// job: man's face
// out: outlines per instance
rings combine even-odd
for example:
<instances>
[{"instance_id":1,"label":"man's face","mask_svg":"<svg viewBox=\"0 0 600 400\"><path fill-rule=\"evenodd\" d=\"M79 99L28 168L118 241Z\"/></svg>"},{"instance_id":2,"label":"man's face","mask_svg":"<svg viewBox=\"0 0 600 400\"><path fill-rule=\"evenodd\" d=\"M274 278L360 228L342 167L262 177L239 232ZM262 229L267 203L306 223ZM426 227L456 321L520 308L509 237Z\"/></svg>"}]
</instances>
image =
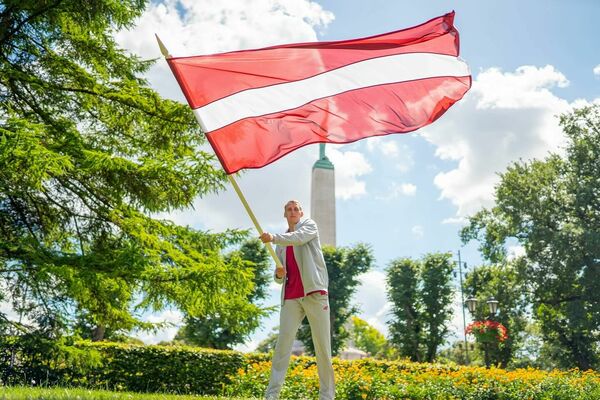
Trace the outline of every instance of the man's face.
<instances>
[{"instance_id":1,"label":"man's face","mask_svg":"<svg viewBox=\"0 0 600 400\"><path fill-rule=\"evenodd\" d=\"M284 216L287 220L289 224L294 224L294 225L298 223L303 215L303 212L300 205L296 203L292 202L286 204L285 209Z\"/></svg>"}]
</instances>

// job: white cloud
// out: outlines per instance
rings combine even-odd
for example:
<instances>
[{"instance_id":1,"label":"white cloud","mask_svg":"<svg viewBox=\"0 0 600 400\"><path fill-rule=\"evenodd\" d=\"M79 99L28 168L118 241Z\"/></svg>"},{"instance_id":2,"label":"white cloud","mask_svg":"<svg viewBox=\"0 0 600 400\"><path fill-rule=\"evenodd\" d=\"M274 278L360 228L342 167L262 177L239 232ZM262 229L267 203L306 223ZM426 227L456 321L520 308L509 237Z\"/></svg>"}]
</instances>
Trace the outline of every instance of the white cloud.
<instances>
[{"instance_id":1,"label":"white cloud","mask_svg":"<svg viewBox=\"0 0 600 400\"><path fill-rule=\"evenodd\" d=\"M381 200L385 200L387 201L395 199L401 196L416 196L417 187L413 184L409 183L403 183L399 184L394 181L390 186L387 194L382 196L378 196L377 199Z\"/></svg>"},{"instance_id":2,"label":"white cloud","mask_svg":"<svg viewBox=\"0 0 600 400\"><path fill-rule=\"evenodd\" d=\"M327 154L335 168L335 185L336 197L345 200L366 195L366 181L358 179L372 172L372 167L363 154L355 151L342 151L340 146L327 146Z\"/></svg>"},{"instance_id":3,"label":"white cloud","mask_svg":"<svg viewBox=\"0 0 600 400\"><path fill-rule=\"evenodd\" d=\"M414 236L415 238L419 239L424 237L424 228L420 225L416 225L411 228L411 232Z\"/></svg>"},{"instance_id":4,"label":"white cloud","mask_svg":"<svg viewBox=\"0 0 600 400\"><path fill-rule=\"evenodd\" d=\"M593 72L596 76L600 77L600 64L599 64L593 68Z\"/></svg>"},{"instance_id":5,"label":"white cloud","mask_svg":"<svg viewBox=\"0 0 600 400\"><path fill-rule=\"evenodd\" d=\"M172 341L183 322L183 315L180 311L174 310L165 310L158 314L153 314L146 317L145 320L154 323L167 323L170 325L160 330L147 332L145 331L133 331L131 335L141 340L146 344L156 344L162 341Z\"/></svg>"},{"instance_id":6,"label":"white cloud","mask_svg":"<svg viewBox=\"0 0 600 400\"><path fill-rule=\"evenodd\" d=\"M526 66L517 68L515 72L503 72L495 67L480 72L474 81L471 91L442 118L422 131L424 137L436 146L436 155L441 159L458 161L457 168L439 173L433 181L441 189L441 198L448 199L458 207L456 218L472 214L483 206L490 207L493 203L493 188L499 181L498 172L503 172L510 163L519 159L543 158L549 151L560 152L565 138L558 124L558 115L569 110L571 106L568 102L552 93L551 88L567 86L568 82L565 76L550 66L540 68Z\"/></svg>"},{"instance_id":7,"label":"white cloud","mask_svg":"<svg viewBox=\"0 0 600 400\"><path fill-rule=\"evenodd\" d=\"M414 196L416 193L416 186L412 184L408 183L404 184L401 184L400 186L400 190L401 194L408 196Z\"/></svg>"},{"instance_id":8,"label":"white cloud","mask_svg":"<svg viewBox=\"0 0 600 400\"><path fill-rule=\"evenodd\" d=\"M318 146L307 146L263 168L256 170L248 170L235 178L252 210L264 231L279 231L284 229L283 206L289 199L300 200L306 215L310 215L310 181L312 164L318 159ZM227 182L225 190L215 194L210 194L194 202L194 209L176 211L160 216L172 220L181 225L199 226L216 231L220 231L230 228L248 228L253 227L252 222L233 188Z\"/></svg>"},{"instance_id":9,"label":"white cloud","mask_svg":"<svg viewBox=\"0 0 600 400\"><path fill-rule=\"evenodd\" d=\"M465 225L468 221L468 219L463 217L448 217L450 218L445 218L442 222L442 224L454 224Z\"/></svg>"},{"instance_id":10,"label":"white cloud","mask_svg":"<svg viewBox=\"0 0 600 400\"><path fill-rule=\"evenodd\" d=\"M389 332L386 323L391 305L387 300L387 296L386 277L384 272L376 270L372 270L357 277L361 283L356 292L351 303L359 305L361 311L359 317L367 322L385 335Z\"/></svg>"},{"instance_id":11,"label":"white cloud","mask_svg":"<svg viewBox=\"0 0 600 400\"><path fill-rule=\"evenodd\" d=\"M509 260L512 260L526 255L526 252L524 247L519 245L515 245L513 246L509 246L507 250L507 255Z\"/></svg>"},{"instance_id":12,"label":"white cloud","mask_svg":"<svg viewBox=\"0 0 600 400\"><path fill-rule=\"evenodd\" d=\"M471 321L471 317L467 311L463 307L461 295L460 290L455 290L452 303L452 317L448 325L449 331L447 336L448 344L453 342L457 340L464 340L464 335L465 325L468 325ZM465 318L463 323L463 310ZM472 340L472 338L467 337L468 340Z\"/></svg>"},{"instance_id":13,"label":"white cloud","mask_svg":"<svg viewBox=\"0 0 600 400\"><path fill-rule=\"evenodd\" d=\"M403 173L411 170L415 163L412 150L405 144L399 144L397 135L372 137L365 140L368 151L372 153L380 153L385 157L392 160L394 167Z\"/></svg>"}]
</instances>

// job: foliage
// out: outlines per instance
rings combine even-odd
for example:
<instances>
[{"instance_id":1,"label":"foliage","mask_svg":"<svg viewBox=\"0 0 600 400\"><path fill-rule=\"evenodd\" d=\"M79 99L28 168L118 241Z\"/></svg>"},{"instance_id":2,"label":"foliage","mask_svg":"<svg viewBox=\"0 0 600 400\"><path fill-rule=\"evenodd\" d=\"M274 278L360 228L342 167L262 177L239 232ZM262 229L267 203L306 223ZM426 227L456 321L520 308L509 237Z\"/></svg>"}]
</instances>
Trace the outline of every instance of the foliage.
<instances>
[{"instance_id":1,"label":"foliage","mask_svg":"<svg viewBox=\"0 0 600 400\"><path fill-rule=\"evenodd\" d=\"M345 361L334 359L334 370L336 377L336 399L346 400L379 399L412 399L416 400L435 399L462 399L485 400L493 399L514 400L528 399L535 400L553 399L557 400L586 399L594 399L600 397L600 374L593 371L582 372L577 370L545 372L533 369L519 369L510 371L494 368L470 367L409 362L405 361L379 361L368 359L353 361ZM318 377L317 368L313 358L301 357L292 357L285 384L281 393L281 399L318 399ZM231 377L232 382L224 387L224 394L257 398L263 396L269 379L270 361L255 361L250 362Z\"/></svg>"},{"instance_id":2,"label":"foliage","mask_svg":"<svg viewBox=\"0 0 600 400\"><path fill-rule=\"evenodd\" d=\"M451 305L453 292L452 283L452 275L453 265L450 253L434 253L424 256L422 260L402 259L393 260L388 267L387 274L388 297L392 304L392 319L389 323L390 327L391 341L399 350L400 355L407 357L414 361L432 361L436 356L438 347L443 344L448 331L447 324L452 315Z\"/></svg>"},{"instance_id":3,"label":"foliage","mask_svg":"<svg viewBox=\"0 0 600 400\"><path fill-rule=\"evenodd\" d=\"M522 259L508 261L503 265L488 265L477 267L467 273L464 285L467 296L476 298L479 305L472 316L475 321L482 321L489 318L489 311L486 302L490 297L496 298L499 305L497 314L493 316L493 320L502 323L510 333L509 337L503 342L502 346L487 346L491 362L506 367L512 362L515 352L519 350L527 336L524 331L528 321L526 317L527 309L529 305L528 287L522 274L523 264Z\"/></svg>"},{"instance_id":4,"label":"foliage","mask_svg":"<svg viewBox=\"0 0 600 400\"><path fill-rule=\"evenodd\" d=\"M189 315L185 317L185 324L178 332L174 340L183 344L194 345L202 347L222 349L231 349L234 345L242 343L259 327L260 319L273 309L265 309L258 314L239 315L226 308L219 310L200 317ZM252 272L254 285L252 290L247 297L248 303L257 304L267 296L268 285L272 278L270 257L265 247L258 239L245 241L239 250L235 251L228 255L227 259L238 258L245 262L244 269Z\"/></svg>"},{"instance_id":5,"label":"foliage","mask_svg":"<svg viewBox=\"0 0 600 400\"><path fill-rule=\"evenodd\" d=\"M382 333L362 319L356 316L351 316L351 324L350 337L356 348L360 349L374 357L381 357L385 351L386 339Z\"/></svg>"},{"instance_id":6,"label":"foliage","mask_svg":"<svg viewBox=\"0 0 600 400\"><path fill-rule=\"evenodd\" d=\"M75 371L87 371L101 365L101 356L95 348L84 348L72 345L75 338L63 337L57 338L44 336L43 332L33 332L19 336L0 336L0 385L13 384L29 384L68 383L68 377Z\"/></svg>"},{"instance_id":7,"label":"foliage","mask_svg":"<svg viewBox=\"0 0 600 400\"><path fill-rule=\"evenodd\" d=\"M341 351L347 340L349 333L345 326L350 317L359 311L356 306L351 305L351 299L360 283L359 276L371 269L374 258L370 247L365 244L358 244L353 247L341 247L335 248L327 246L323 246L323 252L328 271L329 281L328 291L329 295L332 342L332 352L335 356ZM310 354L314 354L314 348L307 319L305 319L298 334L298 338L303 342Z\"/></svg>"},{"instance_id":8,"label":"foliage","mask_svg":"<svg viewBox=\"0 0 600 400\"><path fill-rule=\"evenodd\" d=\"M236 231L215 234L182 227L148 216L190 206L195 198L222 188L225 177L213 155L201 150L205 140L188 106L159 97L139 76L148 70L152 62L142 61L118 48L113 37L117 31L131 26L144 10L145 2L139 0L82 2L73 0L54 1L10 0L0 3L0 165L0 288L32 326L52 327L60 332L74 322L72 315L94 330L93 339L103 339L105 331L124 331L135 327L148 328L148 324L135 317L145 310L160 310L170 302L191 315L203 315L224 308L243 316L260 313L258 308L246 302L252 286L250 271L242 273L239 258L226 263L219 250L238 241L245 235ZM19 328L0 313L3 332Z\"/></svg>"},{"instance_id":9,"label":"foliage","mask_svg":"<svg viewBox=\"0 0 600 400\"><path fill-rule=\"evenodd\" d=\"M462 237L465 242L474 239L479 240L482 254L492 262L503 262L506 258L506 242L514 239L525 249L523 276L530 285L534 316L538 322L545 342L562 351L556 353L556 361L565 367L577 366L582 369L599 366L600 317L600 106L596 105L574 111L561 117L560 122L567 140L564 155L552 154L543 160L521 161L512 164L502 175L495 192L496 204L493 208L480 211L470 218L470 225L463 229Z\"/></svg>"}]
</instances>

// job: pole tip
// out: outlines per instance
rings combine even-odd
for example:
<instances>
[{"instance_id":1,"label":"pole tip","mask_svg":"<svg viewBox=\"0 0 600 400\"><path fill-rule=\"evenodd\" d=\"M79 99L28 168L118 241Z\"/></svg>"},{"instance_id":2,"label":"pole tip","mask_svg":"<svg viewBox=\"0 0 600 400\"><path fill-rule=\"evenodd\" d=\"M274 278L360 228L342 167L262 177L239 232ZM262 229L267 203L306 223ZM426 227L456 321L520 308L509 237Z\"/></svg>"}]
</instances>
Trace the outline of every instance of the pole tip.
<instances>
[{"instance_id":1,"label":"pole tip","mask_svg":"<svg viewBox=\"0 0 600 400\"><path fill-rule=\"evenodd\" d=\"M157 40L158 44L162 54L165 58L170 58L173 56L171 56L161 40L158 35L158 34L155 33L155 36Z\"/></svg>"}]
</instances>

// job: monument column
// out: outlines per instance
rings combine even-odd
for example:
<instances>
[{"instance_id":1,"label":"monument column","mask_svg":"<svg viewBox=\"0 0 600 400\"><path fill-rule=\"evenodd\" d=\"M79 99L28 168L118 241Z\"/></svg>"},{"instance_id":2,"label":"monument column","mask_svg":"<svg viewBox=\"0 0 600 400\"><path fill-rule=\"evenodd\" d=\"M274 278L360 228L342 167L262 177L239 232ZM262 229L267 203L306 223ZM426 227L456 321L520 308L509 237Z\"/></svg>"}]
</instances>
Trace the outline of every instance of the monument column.
<instances>
[{"instance_id":1,"label":"monument column","mask_svg":"<svg viewBox=\"0 0 600 400\"><path fill-rule=\"evenodd\" d=\"M336 219L335 196L335 173L333 165L325 154L325 144L320 143L320 157L313 166L312 172L311 191L311 217L317 224L319 228L320 240L322 245L336 246Z\"/></svg>"}]
</instances>

